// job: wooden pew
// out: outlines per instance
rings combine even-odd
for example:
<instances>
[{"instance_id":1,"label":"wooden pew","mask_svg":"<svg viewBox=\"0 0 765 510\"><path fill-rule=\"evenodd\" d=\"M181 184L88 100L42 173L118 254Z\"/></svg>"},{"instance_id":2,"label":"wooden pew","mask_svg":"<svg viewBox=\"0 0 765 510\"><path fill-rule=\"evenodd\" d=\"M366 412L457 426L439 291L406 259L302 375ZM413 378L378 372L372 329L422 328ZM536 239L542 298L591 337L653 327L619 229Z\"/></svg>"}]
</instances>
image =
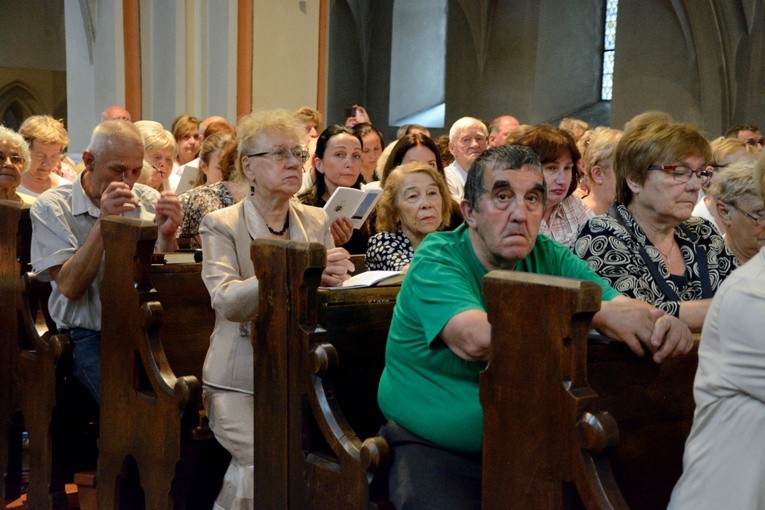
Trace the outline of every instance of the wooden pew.
<instances>
[{"instance_id":1,"label":"wooden pew","mask_svg":"<svg viewBox=\"0 0 765 510\"><path fill-rule=\"evenodd\" d=\"M3 443L3 466L6 466L7 452L13 452L8 474L13 486L4 496L13 497L18 496L20 477L20 436L22 429L29 432L29 473L27 503L31 509L67 508L68 502L64 485L71 481L75 470L92 468L95 464L95 441L97 409L88 403L84 388L70 376L71 357L68 337L57 334L55 325L47 312L50 284L38 281L33 273L29 273L29 256L32 231L28 206L4 201L0 206L3 247L0 265L0 297L4 305L0 316L2 363L0 370L2 391ZM7 429L9 415L13 417L12 430Z\"/></svg>"},{"instance_id":2,"label":"wooden pew","mask_svg":"<svg viewBox=\"0 0 765 510\"><path fill-rule=\"evenodd\" d=\"M587 345L591 318L600 307L600 289L592 283L513 272L492 272L484 282L494 334L492 362L481 377L481 399L485 409L483 508L612 508L659 508L665 506L672 488L680 473L682 452L693 414L692 384L697 358L693 354L657 365L648 358L637 358L621 343ZM387 459L386 442L354 427L352 417L367 415L367 424L380 424L379 409L355 409L359 401L375 404L376 389L343 401L345 395L360 378L330 379L333 371L372 361L383 353L385 337L376 333L386 327L346 311L330 315L333 304L357 309L378 300L393 302L397 288L336 291L316 290L324 262L321 246L260 240L253 245L253 260L272 260L270 265L259 268L261 308L254 329L255 367L255 492L267 508L366 508L384 500L384 493L371 493L384 478ZM365 355L339 352L345 328L356 333L345 336L344 342L379 346ZM317 432L331 448L318 454L314 451ZM375 330L375 340L365 334Z\"/></svg>"},{"instance_id":3,"label":"wooden pew","mask_svg":"<svg viewBox=\"0 0 765 510\"><path fill-rule=\"evenodd\" d=\"M327 254L324 247L315 243L286 242L275 240L258 240L253 244L252 255L260 284L259 313L253 324L255 424L254 493L261 508L322 508L333 509L374 508L386 505L377 492L382 481L378 475L388 463L388 442L375 435L383 419L376 402L377 385L384 363L384 346L398 287L339 290L317 290Z\"/></svg>"},{"instance_id":4,"label":"wooden pew","mask_svg":"<svg viewBox=\"0 0 765 510\"><path fill-rule=\"evenodd\" d=\"M3 474L8 468L8 477L0 475L0 499L18 497L20 492L21 476L20 468L21 448L19 424L12 421L20 399L16 382L18 366L18 311L21 300L21 284L20 275L28 270L29 252L29 241L31 237L31 225L29 219L29 206L9 201L0 201L0 304L0 351L0 464Z\"/></svg>"},{"instance_id":5,"label":"wooden pew","mask_svg":"<svg viewBox=\"0 0 765 510\"><path fill-rule=\"evenodd\" d=\"M113 216L101 222L105 251L105 269L101 287L102 311L102 408L110 410L102 415L97 481L98 508L209 508L218 492L229 456L207 431L199 429L201 402L201 371L214 321L209 295L201 279L201 263L152 264L153 250L157 235L156 225L151 222Z\"/></svg>"},{"instance_id":6,"label":"wooden pew","mask_svg":"<svg viewBox=\"0 0 765 510\"><path fill-rule=\"evenodd\" d=\"M672 488L681 474L684 443L690 429L694 407L692 388L697 362L697 352L656 365L649 357L637 358L621 343L587 345L591 318L600 306L600 289L592 283L513 272L492 272L484 279L484 294L489 296L488 313L493 330L492 356L487 370L481 374L481 399L484 410L483 509L506 508L509 501L519 508L633 508L666 508Z\"/></svg>"}]
</instances>

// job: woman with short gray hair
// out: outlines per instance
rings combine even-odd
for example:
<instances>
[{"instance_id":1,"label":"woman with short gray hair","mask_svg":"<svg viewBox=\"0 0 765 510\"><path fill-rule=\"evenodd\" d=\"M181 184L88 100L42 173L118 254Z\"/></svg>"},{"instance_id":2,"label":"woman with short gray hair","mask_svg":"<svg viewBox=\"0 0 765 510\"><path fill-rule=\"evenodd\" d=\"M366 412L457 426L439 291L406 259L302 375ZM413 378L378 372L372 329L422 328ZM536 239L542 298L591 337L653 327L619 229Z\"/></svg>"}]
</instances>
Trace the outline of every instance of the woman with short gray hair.
<instances>
[{"instance_id":1,"label":"woman with short gray hair","mask_svg":"<svg viewBox=\"0 0 765 510\"><path fill-rule=\"evenodd\" d=\"M30 155L28 147L23 137L14 131L1 125L0 128L0 199L4 200L21 201L30 204L34 202L34 197L17 191L21 178L23 172L27 171L30 165Z\"/></svg>"}]
</instances>

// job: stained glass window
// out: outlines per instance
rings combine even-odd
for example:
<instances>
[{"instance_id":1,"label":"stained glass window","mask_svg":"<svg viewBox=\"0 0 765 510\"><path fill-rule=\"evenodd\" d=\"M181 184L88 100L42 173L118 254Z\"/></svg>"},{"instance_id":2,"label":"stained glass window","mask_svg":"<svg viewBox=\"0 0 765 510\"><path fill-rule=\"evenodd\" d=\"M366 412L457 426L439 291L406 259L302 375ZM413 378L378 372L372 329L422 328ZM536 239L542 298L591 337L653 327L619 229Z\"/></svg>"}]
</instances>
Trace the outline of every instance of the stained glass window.
<instances>
[{"instance_id":1,"label":"stained glass window","mask_svg":"<svg viewBox=\"0 0 765 510\"><path fill-rule=\"evenodd\" d=\"M612 99L615 47L617 12L618 0L606 0L606 11L604 29L604 39L601 99L610 101Z\"/></svg>"}]
</instances>

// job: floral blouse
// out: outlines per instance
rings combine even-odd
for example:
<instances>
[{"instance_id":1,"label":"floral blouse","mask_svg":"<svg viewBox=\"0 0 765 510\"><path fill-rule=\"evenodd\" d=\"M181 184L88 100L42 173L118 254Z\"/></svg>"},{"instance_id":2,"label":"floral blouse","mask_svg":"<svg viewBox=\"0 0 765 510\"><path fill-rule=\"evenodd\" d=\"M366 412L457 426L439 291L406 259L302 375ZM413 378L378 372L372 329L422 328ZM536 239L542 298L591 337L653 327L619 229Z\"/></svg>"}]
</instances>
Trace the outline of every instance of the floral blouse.
<instances>
[{"instance_id":1,"label":"floral blouse","mask_svg":"<svg viewBox=\"0 0 765 510\"><path fill-rule=\"evenodd\" d=\"M369 239L365 260L368 270L382 270L399 271L405 266L410 263L414 255L415 250L408 238L401 231L393 233L387 232L383 232L376 234Z\"/></svg>"},{"instance_id":2,"label":"floral blouse","mask_svg":"<svg viewBox=\"0 0 765 510\"><path fill-rule=\"evenodd\" d=\"M185 202L183 202L183 216L180 227L178 237L192 237L198 234L200 224L205 215L215 210L234 205L234 199L226 187L221 181L212 185L195 188L181 195L187 195Z\"/></svg>"},{"instance_id":3,"label":"floral blouse","mask_svg":"<svg viewBox=\"0 0 765 510\"><path fill-rule=\"evenodd\" d=\"M725 279L739 264L711 223L701 218L691 217L675 229L675 236L686 265L685 276L671 275L660 253L647 237L625 206L617 205L607 214L590 219L583 227L573 247L574 252L589 264L592 269L609 282L611 286L627 296L645 301L678 317L681 302L711 297ZM662 289L663 283L655 281L654 274L660 275L675 296L668 295ZM644 247L645 252L650 259L650 268L640 253L640 247ZM621 220L617 219L613 214L618 214Z\"/></svg>"}]
</instances>

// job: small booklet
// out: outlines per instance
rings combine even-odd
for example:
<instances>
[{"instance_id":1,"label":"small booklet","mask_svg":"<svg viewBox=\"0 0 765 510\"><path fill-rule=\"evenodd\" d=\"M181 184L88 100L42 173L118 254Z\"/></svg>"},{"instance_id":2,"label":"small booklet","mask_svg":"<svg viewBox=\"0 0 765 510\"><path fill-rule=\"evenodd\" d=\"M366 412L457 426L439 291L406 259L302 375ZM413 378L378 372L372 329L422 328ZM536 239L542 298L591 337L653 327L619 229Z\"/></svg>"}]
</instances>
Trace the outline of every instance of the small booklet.
<instances>
[{"instance_id":1,"label":"small booklet","mask_svg":"<svg viewBox=\"0 0 765 510\"><path fill-rule=\"evenodd\" d=\"M392 286L401 284L405 273L398 271L393 271L374 270L362 272L356 275L343 282L342 286L332 287L332 289L339 289L356 288L378 286Z\"/></svg>"},{"instance_id":2,"label":"small booklet","mask_svg":"<svg viewBox=\"0 0 765 510\"><path fill-rule=\"evenodd\" d=\"M355 229L359 229L373 209L382 193L382 189L374 187L369 187L363 190L345 187L338 187L324 206L324 209L327 213L331 223L340 217L346 216L350 218Z\"/></svg>"},{"instance_id":3,"label":"small booklet","mask_svg":"<svg viewBox=\"0 0 765 510\"><path fill-rule=\"evenodd\" d=\"M186 164L182 169L174 188L174 191L179 195L193 188L197 180L200 170L199 166L191 166L190 164ZM164 189L170 189L169 187Z\"/></svg>"}]
</instances>

